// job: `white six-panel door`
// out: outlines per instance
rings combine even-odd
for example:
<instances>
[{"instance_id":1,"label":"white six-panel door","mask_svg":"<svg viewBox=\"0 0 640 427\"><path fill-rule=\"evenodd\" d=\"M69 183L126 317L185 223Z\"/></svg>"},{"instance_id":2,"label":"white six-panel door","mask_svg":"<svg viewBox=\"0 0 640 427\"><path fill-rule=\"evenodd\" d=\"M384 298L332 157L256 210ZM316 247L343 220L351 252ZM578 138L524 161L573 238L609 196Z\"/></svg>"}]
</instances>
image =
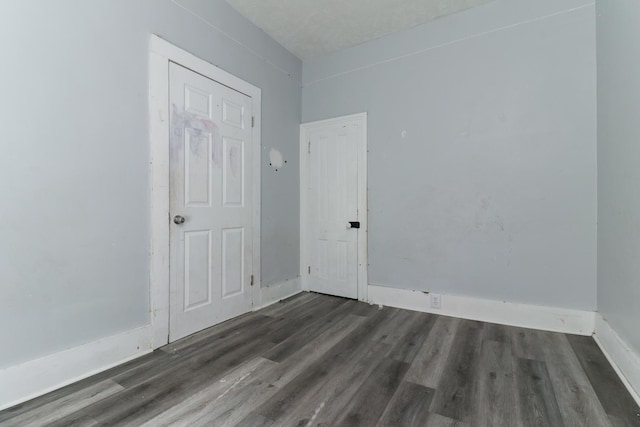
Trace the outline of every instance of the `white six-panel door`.
<instances>
[{"instance_id":1,"label":"white six-panel door","mask_svg":"<svg viewBox=\"0 0 640 427\"><path fill-rule=\"evenodd\" d=\"M170 210L170 342L251 310L252 306L252 250L253 216L251 127L252 123L252 101L250 97L171 62L170 71Z\"/></svg>"},{"instance_id":2,"label":"white six-panel door","mask_svg":"<svg viewBox=\"0 0 640 427\"><path fill-rule=\"evenodd\" d=\"M365 231L364 214L359 193L359 155L364 141L361 121L347 119L303 128L306 144L306 164L301 173L305 175L306 188L303 187L305 207L303 252L306 256L305 263L308 271L303 270L308 288L313 291L356 299L358 298L358 279L360 263L367 260L359 259L359 239Z\"/></svg>"}]
</instances>

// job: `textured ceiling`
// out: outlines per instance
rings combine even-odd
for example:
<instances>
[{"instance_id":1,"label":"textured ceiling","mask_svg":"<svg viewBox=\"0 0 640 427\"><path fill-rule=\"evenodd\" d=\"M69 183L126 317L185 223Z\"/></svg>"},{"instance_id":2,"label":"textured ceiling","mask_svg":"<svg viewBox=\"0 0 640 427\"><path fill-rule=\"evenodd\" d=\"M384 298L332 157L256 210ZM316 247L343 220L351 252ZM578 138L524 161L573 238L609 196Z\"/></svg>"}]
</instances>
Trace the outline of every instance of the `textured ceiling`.
<instances>
[{"instance_id":1,"label":"textured ceiling","mask_svg":"<svg viewBox=\"0 0 640 427\"><path fill-rule=\"evenodd\" d=\"M485 3L492 0L227 0L229 4L291 52L303 60L312 58L368 41L390 33L410 28L438 17L450 14Z\"/></svg>"}]
</instances>

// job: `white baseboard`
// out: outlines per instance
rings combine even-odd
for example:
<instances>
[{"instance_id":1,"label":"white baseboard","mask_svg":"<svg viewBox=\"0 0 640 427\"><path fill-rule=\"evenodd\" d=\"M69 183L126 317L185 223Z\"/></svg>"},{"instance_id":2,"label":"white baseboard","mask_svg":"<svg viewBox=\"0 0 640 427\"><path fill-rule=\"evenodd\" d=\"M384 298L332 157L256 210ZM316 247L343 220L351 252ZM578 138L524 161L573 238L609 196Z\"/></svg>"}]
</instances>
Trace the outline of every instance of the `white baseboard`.
<instances>
[{"instance_id":1,"label":"white baseboard","mask_svg":"<svg viewBox=\"0 0 640 427\"><path fill-rule=\"evenodd\" d=\"M296 278L277 283L261 288L260 297L260 301L254 305L254 311L265 307L281 300L302 292L301 282L300 277L296 277Z\"/></svg>"},{"instance_id":2,"label":"white baseboard","mask_svg":"<svg viewBox=\"0 0 640 427\"><path fill-rule=\"evenodd\" d=\"M598 312L595 322L595 333L594 338L608 360L638 405L640 405L640 355L631 348L617 333L605 319Z\"/></svg>"},{"instance_id":3,"label":"white baseboard","mask_svg":"<svg viewBox=\"0 0 640 427\"><path fill-rule=\"evenodd\" d=\"M16 405L113 367L152 351L151 347L152 333L152 327L148 325L40 358L0 370L0 410Z\"/></svg>"},{"instance_id":4,"label":"white baseboard","mask_svg":"<svg viewBox=\"0 0 640 427\"><path fill-rule=\"evenodd\" d=\"M451 295L441 295L441 309L431 308L429 295L425 292L369 285L368 292L368 302L406 309L461 318L535 329L583 335L593 335L596 312L551 307L522 304L476 298Z\"/></svg>"}]
</instances>

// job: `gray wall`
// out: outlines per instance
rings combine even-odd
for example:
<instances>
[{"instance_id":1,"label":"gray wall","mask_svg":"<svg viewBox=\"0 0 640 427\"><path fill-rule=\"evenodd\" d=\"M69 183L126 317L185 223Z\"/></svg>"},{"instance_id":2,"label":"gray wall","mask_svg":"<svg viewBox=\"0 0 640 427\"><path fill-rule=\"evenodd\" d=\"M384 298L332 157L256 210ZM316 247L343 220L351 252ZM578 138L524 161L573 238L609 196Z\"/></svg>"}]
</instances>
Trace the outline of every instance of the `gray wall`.
<instances>
[{"instance_id":1,"label":"gray wall","mask_svg":"<svg viewBox=\"0 0 640 427\"><path fill-rule=\"evenodd\" d=\"M596 109L595 6L588 0L499 0L303 64L303 122L365 111L369 113L369 278L370 284L586 310L596 309Z\"/></svg>"},{"instance_id":2,"label":"gray wall","mask_svg":"<svg viewBox=\"0 0 640 427\"><path fill-rule=\"evenodd\" d=\"M169 0L57 0L9 0L0 5L0 48L3 58L0 74L0 115L3 124L2 151L0 158L0 192L3 200L0 218L0 339L4 344L0 353L0 368L38 357L149 323L149 193L148 170L149 151L147 114L148 92L148 35L155 33L263 89L262 248L263 285L298 276L298 141L301 104L301 62L232 10L223 0L180 0L184 8ZM268 148L280 149L289 165L276 173L268 167Z\"/></svg>"},{"instance_id":3,"label":"gray wall","mask_svg":"<svg viewBox=\"0 0 640 427\"><path fill-rule=\"evenodd\" d=\"M599 0L595 3L597 8L598 58L598 239L598 310L609 323L636 351L640 353L640 335L638 331L640 320L640 156L640 53L638 45L640 38L640 3L636 0Z\"/></svg>"}]
</instances>

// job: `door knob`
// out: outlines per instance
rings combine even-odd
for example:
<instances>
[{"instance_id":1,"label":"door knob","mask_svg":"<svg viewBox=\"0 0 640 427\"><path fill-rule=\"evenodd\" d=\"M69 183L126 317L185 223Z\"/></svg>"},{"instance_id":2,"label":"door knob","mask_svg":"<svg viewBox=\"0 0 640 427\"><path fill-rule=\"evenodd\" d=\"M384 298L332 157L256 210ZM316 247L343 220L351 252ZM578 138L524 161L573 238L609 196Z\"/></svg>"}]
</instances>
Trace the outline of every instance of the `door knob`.
<instances>
[{"instance_id":1,"label":"door knob","mask_svg":"<svg viewBox=\"0 0 640 427\"><path fill-rule=\"evenodd\" d=\"M358 221L350 221L352 222L348 222L346 226L347 229L355 228L359 229L360 227L360 222Z\"/></svg>"},{"instance_id":2,"label":"door knob","mask_svg":"<svg viewBox=\"0 0 640 427\"><path fill-rule=\"evenodd\" d=\"M173 222L176 224L183 224L186 220L183 216L177 215L175 217L174 215Z\"/></svg>"}]
</instances>

